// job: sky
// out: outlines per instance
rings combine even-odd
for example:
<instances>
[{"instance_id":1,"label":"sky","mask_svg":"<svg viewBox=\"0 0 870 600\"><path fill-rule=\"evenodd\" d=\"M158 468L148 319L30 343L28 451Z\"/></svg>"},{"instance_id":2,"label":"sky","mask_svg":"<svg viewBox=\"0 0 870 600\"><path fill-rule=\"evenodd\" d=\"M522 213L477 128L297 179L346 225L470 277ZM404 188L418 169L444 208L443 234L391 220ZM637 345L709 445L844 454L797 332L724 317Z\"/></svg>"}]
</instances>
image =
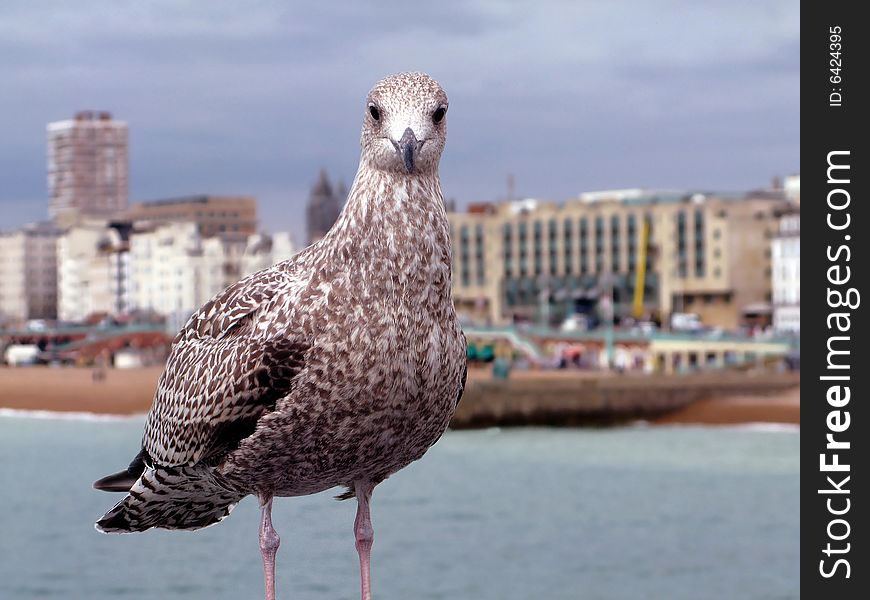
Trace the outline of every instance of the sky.
<instances>
[{"instance_id":1,"label":"sky","mask_svg":"<svg viewBox=\"0 0 870 600\"><path fill-rule=\"evenodd\" d=\"M45 125L71 116L80 109L107 110L130 126L130 201L203 193L256 195L261 224L265 231L290 230L298 241L303 238L305 201L320 169L350 184L359 159L359 135L368 89L385 74L410 70L427 72L440 82L450 98L448 143L440 165L443 191L460 205L506 197L508 173L514 176L516 196L564 200L585 191L627 187L735 191L767 187L772 177L799 173L799 4L793 0L496 2L473 0L351 2L107 1L71 2L4 0L0 28L0 230L47 217Z\"/></svg>"}]
</instances>

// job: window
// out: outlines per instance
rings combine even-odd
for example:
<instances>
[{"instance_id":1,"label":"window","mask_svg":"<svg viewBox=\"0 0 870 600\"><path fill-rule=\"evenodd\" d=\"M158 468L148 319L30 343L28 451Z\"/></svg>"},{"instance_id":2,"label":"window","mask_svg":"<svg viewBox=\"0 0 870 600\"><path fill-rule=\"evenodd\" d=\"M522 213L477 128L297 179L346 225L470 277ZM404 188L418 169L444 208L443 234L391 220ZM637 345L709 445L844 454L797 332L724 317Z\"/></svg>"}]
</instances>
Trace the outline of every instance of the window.
<instances>
[{"instance_id":1,"label":"window","mask_svg":"<svg viewBox=\"0 0 870 600\"><path fill-rule=\"evenodd\" d=\"M621 242L620 237L620 219L618 215L612 215L610 221L610 233L611 255L611 272L619 272L621 269L621 263L620 246Z\"/></svg>"},{"instance_id":2,"label":"window","mask_svg":"<svg viewBox=\"0 0 870 600\"><path fill-rule=\"evenodd\" d=\"M679 211L677 215L677 252L678 274L680 278L686 278L688 274L687 237L686 232L686 215L684 211Z\"/></svg>"},{"instance_id":3,"label":"window","mask_svg":"<svg viewBox=\"0 0 870 600\"><path fill-rule=\"evenodd\" d=\"M695 209L694 217L695 267L695 276L701 278L705 276L706 265L705 264L705 225L703 209Z\"/></svg>"},{"instance_id":4,"label":"window","mask_svg":"<svg viewBox=\"0 0 870 600\"><path fill-rule=\"evenodd\" d=\"M604 270L603 261L604 247L603 249L604 231L604 222L603 217L597 216L595 219L595 268L597 273L602 273Z\"/></svg>"},{"instance_id":5,"label":"window","mask_svg":"<svg viewBox=\"0 0 870 600\"><path fill-rule=\"evenodd\" d=\"M528 272L527 255L527 238L528 230L526 221L520 221L518 228L519 250L519 266L520 276L523 277L527 276Z\"/></svg>"},{"instance_id":6,"label":"window","mask_svg":"<svg viewBox=\"0 0 870 600\"><path fill-rule=\"evenodd\" d=\"M485 268L484 245L484 230L482 224L478 223L475 227L475 255L476 261L477 283L482 286L485 282Z\"/></svg>"},{"instance_id":7,"label":"window","mask_svg":"<svg viewBox=\"0 0 870 600\"><path fill-rule=\"evenodd\" d=\"M534 271L535 275L540 275L543 269L542 262L543 264L542 254L543 250L542 245L542 222L537 219L534 223Z\"/></svg>"},{"instance_id":8,"label":"window","mask_svg":"<svg viewBox=\"0 0 870 600\"><path fill-rule=\"evenodd\" d=\"M564 272L569 275L573 270L573 254L572 249L573 245L572 222L570 219L565 219L563 225L563 241L564 263Z\"/></svg>"},{"instance_id":9,"label":"window","mask_svg":"<svg viewBox=\"0 0 870 600\"><path fill-rule=\"evenodd\" d=\"M502 229L503 241L504 268L506 277L512 277L513 234L513 228L511 223L505 223Z\"/></svg>"},{"instance_id":10,"label":"window","mask_svg":"<svg viewBox=\"0 0 870 600\"><path fill-rule=\"evenodd\" d=\"M463 285L468 285L469 257L469 233L467 224L460 227L460 254Z\"/></svg>"}]
</instances>

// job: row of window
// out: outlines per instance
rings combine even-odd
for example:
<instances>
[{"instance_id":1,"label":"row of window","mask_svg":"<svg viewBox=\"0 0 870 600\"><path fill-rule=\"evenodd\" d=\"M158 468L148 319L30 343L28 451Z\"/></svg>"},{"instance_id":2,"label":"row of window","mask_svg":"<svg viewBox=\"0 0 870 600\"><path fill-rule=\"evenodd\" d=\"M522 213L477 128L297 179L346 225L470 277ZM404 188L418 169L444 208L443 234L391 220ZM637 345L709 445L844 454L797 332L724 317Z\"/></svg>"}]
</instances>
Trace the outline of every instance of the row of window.
<instances>
[{"instance_id":1,"label":"row of window","mask_svg":"<svg viewBox=\"0 0 870 600\"><path fill-rule=\"evenodd\" d=\"M479 285L484 285L486 280L485 259L485 250L484 246L485 242L483 224L476 224L474 228L474 237L473 241L474 251L473 255L476 268L476 283ZM471 285L470 261L470 251L469 247L471 244L469 228L467 225L461 225L459 234L461 263L460 278L461 282L464 287Z\"/></svg>"},{"instance_id":2,"label":"row of window","mask_svg":"<svg viewBox=\"0 0 870 600\"><path fill-rule=\"evenodd\" d=\"M580 274L604 271L605 248L604 244L605 230L610 236L610 264L616 266L614 270L618 270L622 262L622 230L620 215L612 215L608 221L601 215L591 220L583 217L576 221L579 245L578 259ZM574 220L566 218L562 223L561 248L563 269L566 274L572 274L575 265ZM638 218L631 213L626 220L626 231L628 251L628 271L634 271L636 267L639 233ZM548 234L549 274L555 276L558 272L559 238L558 223L554 218L548 222ZM528 223L523 221L516 226L519 264L518 274L525 277L528 273L527 256ZM514 247L514 226L507 222L503 227L503 239L505 275L509 277L514 275L513 263ZM534 247L534 275L543 274L542 221L533 221ZM589 262L590 230L595 232L594 257L594 270ZM651 224L651 217L647 214L646 219Z\"/></svg>"},{"instance_id":3,"label":"row of window","mask_svg":"<svg viewBox=\"0 0 870 600\"><path fill-rule=\"evenodd\" d=\"M560 261L563 273L569 275L575 272L582 274L606 272L605 259L609 258L609 271L622 271L623 252L622 234L626 236L626 270L631 273L636 272L640 237L640 218L633 213L624 218L624 230L621 215L601 216L562 220L561 224L554 218L546 222L539 220L503 224L502 231L504 273L505 277L539 275L545 274L544 254L547 255L548 274L552 276L559 274ZM706 277L706 227L704 210L699 208L690 215L685 210L676 213L677 277L686 278L690 273L697 278ZM477 224L472 228L462 224L459 233L461 268L460 274L463 285L470 285L471 279L470 264L473 259L476 264L477 284L485 283L483 224ZM649 225L652 236L652 216L648 213L642 217ZM693 251L689 252L689 227L693 229L691 236ZM720 229L713 229L713 239L720 239ZM610 237L608 257L603 240ZM651 257L647 254L646 269L651 271ZM718 259L720 252L716 247L714 254ZM594 244L590 242L593 232ZM694 259L690 265L690 254ZM578 243L575 247L575 235Z\"/></svg>"}]
</instances>

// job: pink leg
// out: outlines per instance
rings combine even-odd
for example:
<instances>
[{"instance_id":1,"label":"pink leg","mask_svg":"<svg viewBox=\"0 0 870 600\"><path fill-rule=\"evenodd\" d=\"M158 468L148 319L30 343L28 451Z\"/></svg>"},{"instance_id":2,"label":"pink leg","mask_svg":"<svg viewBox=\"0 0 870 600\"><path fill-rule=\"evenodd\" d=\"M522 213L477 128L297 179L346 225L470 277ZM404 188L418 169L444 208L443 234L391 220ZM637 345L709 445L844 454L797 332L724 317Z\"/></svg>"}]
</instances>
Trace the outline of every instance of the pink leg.
<instances>
[{"instance_id":1,"label":"pink leg","mask_svg":"<svg viewBox=\"0 0 870 600\"><path fill-rule=\"evenodd\" d=\"M373 542L373 530L370 516L369 503L374 486L369 482L354 482L355 491L358 502L358 508L355 523L355 532L356 548L359 553L361 581L361 592L362 600L371 600L370 559Z\"/></svg>"},{"instance_id":2,"label":"pink leg","mask_svg":"<svg viewBox=\"0 0 870 600\"><path fill-rule=\"evenodd\" d=\"M271 518L272 500L272 496L260 496L260 500L262 513L259 534L259 543L263 560L266 598L266 600L275 600L275 557L280 543L280 539L277 533L273 528Z\"/></svg>"}]
</instances>

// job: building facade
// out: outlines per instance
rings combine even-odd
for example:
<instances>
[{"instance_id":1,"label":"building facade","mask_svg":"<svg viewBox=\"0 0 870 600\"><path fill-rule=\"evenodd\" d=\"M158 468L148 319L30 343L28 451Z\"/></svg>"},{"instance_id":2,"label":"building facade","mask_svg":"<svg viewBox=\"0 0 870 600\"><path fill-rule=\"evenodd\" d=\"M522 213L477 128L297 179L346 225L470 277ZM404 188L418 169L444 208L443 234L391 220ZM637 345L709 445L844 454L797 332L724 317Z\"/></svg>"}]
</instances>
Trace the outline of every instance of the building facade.
<instances>
[{"instance_id":1,"label":"building facade","mask_svg":"<svg viewBox=\"0 0 870 600\"><path fill-rule=\"evenodd\" d=\"M784 178L783 188L787 199L798 206L800 205L800 175L791 175Z\"/></svg>"},{"instance_id":2,"label":"building facade","mask_svg":"<svg viewBox=\"0 0 870 600\"><path fill-rule=\"evenodd\" d=\"M53 218L61 218L70 213L105 216L114 214L126 209L128 200L128 131L126 123L114 120L109 112L81 111L72 119L54 122L47 124L48 156L49 215Z\"/></svg>"},{"instance_id":3,"label":"building facade","mask_svg":"<svg viewBox=\"0 0 870 600\"><path fill-rule=\"evenodd\" d=\"M454 262L453 289L458 310L469 321L498 324L518 320L557 324L576 312L588 315L593 324L606 316L599 301L612 302L615 318L655 319L666 323L672 313L697 313L704 323L730 329L771 319L770 240L776 225L776 211L788 203L782 198L731 198L671 192L648 192L641 190L619 190L584 195L563 205L533 200L474 206L466 213L450 213Z\"/></svg>"},{"instance_id":4,"label":"building facade","mask_svg":"<svg viewBox=\"0 0 870 600\"><path fill-rule=\"evenodd\" d=\"M132 224L125 222L109 222L102 220L88 220L77 223L65 230L58 240L57 278L58 282L58 319L65 321L80 321L95 313L120 314L127 312L131 308L129 243Z\"/></svg>"},{"instance_id":5,"label":"building facade","mask_svg":"<svg viewBox=\"0 0 870 600\"><path fill-rule=\"evenodd\" d=\"M129 221L147 221L157 224L177 222L192 222L196 224L199 232L203 237L219 236L236 241L245 241L247 237L256 233L258 224L256 199L248 196L229 196L197 195L137 203L131 206L124 216Z\"/></svg>"},{"instance_id":6,"label":"building facade","mask_svg":"<svg viewBox=\"0 0 870 600\"><path fill-rule=\"evenodd\" d=\"M81 321L97 312L118 315L137 312L156 313L167 317L168 328L174 331L183 325L188 316L213 296L242 277L292 256L294 251L289 233L247 234L256 224L256 205L254 200L246 198L203 197L137 205L127 213L141 218L137 220L103 219L78 217L67 225L58 242L57 276L59 283L58 311L62 320Z\"/></svg>"},{"instance_id":7,"label":"building facade","mask_svg":"<svg viewBox=\"0 0 870 600\"><path fill-rule=\"evenodd\" d=\"M21 321L32 319L54 319L57 315L57 242L60 232L54 224L46 222L26 226L18 230L4 233L0 232L0 320Z\"/></svg>"},{"instance_id":8,"label":"building facade","mask_svg":"<svg viewBox=\"0 0 870 600\"><path fill-rule=\"evenodd\" d=\"M800 333L800 212L796 210L783 212L779 219L778 231L772 242L772 266L773 320L774 329L779 332Z\"/></svg>"},{"instance_id":9,"label":"building facade","mask_svg":"<svg viewBox=\"0 0 870 600\"><path fill-rule=\"evenodd\" d=\"M196 222L176 222L157 225L133 233L130 237L129 263L130 269L131 308L138 310L156 312L167 317L167 329L173 333L183 326L191 314L216 294L245 276L291 256L293 251L288 232L271 235L253 235L242 243L221 236L203 237Z\"/></svg>"},{"instance_id":10,"label":"building facade","mask_svg":"<svg viewBox=\"0 0 870 600\"><path fill-rule=\"evenodd\" d=\"M154 311L166 317L168 330L177 331L186 321L189 315L225 286L230 276L226 276L220 240L213 238L204 239L195 222L176 222L157 225L132 235L130 242L131 304L134 309L144 311Z\"/></svg>"}]
</instances>

